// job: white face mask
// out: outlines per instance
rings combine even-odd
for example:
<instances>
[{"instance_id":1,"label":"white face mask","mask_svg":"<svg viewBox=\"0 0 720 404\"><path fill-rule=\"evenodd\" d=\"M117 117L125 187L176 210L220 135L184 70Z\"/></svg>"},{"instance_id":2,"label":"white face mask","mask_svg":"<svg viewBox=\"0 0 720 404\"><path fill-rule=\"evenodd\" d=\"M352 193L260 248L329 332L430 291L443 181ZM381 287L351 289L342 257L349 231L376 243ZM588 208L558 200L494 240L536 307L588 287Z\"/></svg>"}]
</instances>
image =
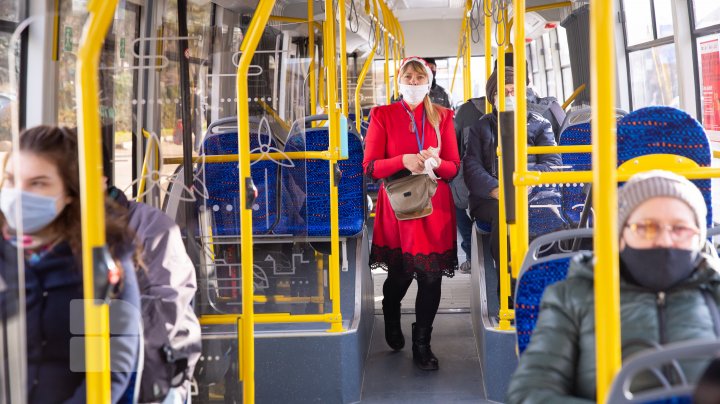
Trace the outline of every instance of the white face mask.
<instances>
[{"instance_id":1,"label":"white face mask","mask_svg":"<svg viewBox=\"0 0 720 404\"><path fill-rule=\"evenodd\" d=\"M429 93L430 88L430 84L413 85L399 84L399 88L400 92L403 96L403 98L407 103L415 105L421 103L426 95Z\"/></svg>"},{"instance_id":2,"label":"white face mask","mask_svg":"<svg viewBox=\"0 0 720 404\"><path fill-rule=\"evenodd\" d=\"M505 96L505 107L504 111L514 111L515 107L515 101L514 96ZM497 95L495 101L495 106L498 111L500 110L499 105L499 98Z\"/></svg>"}]
</instances>

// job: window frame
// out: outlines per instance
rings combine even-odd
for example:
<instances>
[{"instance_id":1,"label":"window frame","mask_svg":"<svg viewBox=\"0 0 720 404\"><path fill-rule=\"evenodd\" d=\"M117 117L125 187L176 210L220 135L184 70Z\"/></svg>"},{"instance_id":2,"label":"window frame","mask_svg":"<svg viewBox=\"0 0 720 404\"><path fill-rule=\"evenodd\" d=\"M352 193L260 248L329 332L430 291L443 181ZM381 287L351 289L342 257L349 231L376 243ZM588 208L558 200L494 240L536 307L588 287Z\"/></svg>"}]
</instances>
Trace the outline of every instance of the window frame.
<instances>
[{"instance_id":1,"label":"window frame","mask_svg":"<svg viewBox=\"0 0 720 404\"><path fill-rule=\"evenodd\" d=\"M620 17L622 22L623 34L623 43L625 55L625 60L630 61L630 54L639 51L645 50L670 44L677 46L675 43L675 31L676 27L673 27L673 35L657 38L657 23L655 15L655 0L649 0L650 5L653 35L653 40L643 42L633 45L628 46L628 36L627 21L625 11L625 2L634 0L620 0ZM626 63L626 67L628 94L628 103L630 112L634 110L633 100L632 81L631 68L630 63ZM697 78L697 66L695 66L696 74ZM697 88L697 80L696 81Z\"/></svg>"},{"instance_id":2,"label":"window frame","mask_svg":"<svg viewBox=\"0 0 720 404\"><path fill-rule=\"evenodd\" d=\"M695 4L695 0L688 0L688 10L690 29L690 34L692 47L693 63L694 87L696 106L696 116L698 121L704 126L703 117L704 119L703 113L702 94L700 82L700 63L698 59L698 41L702 38L711 35L720 34L720 23L701 28L696 28Z\"/></svg>"},{"instance_id":3,"label":"window frame","mask_svg":"<svg viewBox=\"0 0 720 404\"><path fill-rule=\"evenodd\" d=\"M19 126L20 130L24 129L26 124L26 97L27 73L28 39L28 29L24 29L20 37L20 44L19 61L20 65L18 78L17 101L19 116ZM0 19L0 32L12 35L18 27L27 17L28 1L17 0L19 4L18 15L18 22Z\"/></svg>"}]
</instances>

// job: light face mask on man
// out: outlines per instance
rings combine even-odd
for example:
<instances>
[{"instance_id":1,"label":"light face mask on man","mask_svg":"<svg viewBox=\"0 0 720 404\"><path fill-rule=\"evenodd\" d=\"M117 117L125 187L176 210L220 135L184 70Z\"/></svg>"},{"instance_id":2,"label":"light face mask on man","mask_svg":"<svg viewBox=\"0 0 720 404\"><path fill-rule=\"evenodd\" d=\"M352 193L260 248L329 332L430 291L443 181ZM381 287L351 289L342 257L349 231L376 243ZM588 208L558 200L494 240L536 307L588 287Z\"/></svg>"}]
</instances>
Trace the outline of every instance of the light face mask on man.
<instances>
[{"instance_id":1,"label":"light face mask on man","mask_svg":"<svg viewBox=\"0 0 720 404\"><path fill-rule=\"evenodd\" d=\"M430 84L412 85L403 84L399 84L399 88L400 92L403 96L403 98L407 103L415 105L421 103L429 92L430 88Z\"/></svg>"},{"instance_id":2,"label":"light face mask on man","mask_svg":"<svg viewBox=\"0 0 720 404\"><path fill-rule=\"evenodd\" d=\"M16 213L19 208L22 219L23 229L24 233L34 233L44 228L54 221L59 213L57 210L57 201L59 197L49 197L13 188L3 188L0 192L0 209L4 215L8 225L13 230L17 229L18 225L16 221Z\"/></svg>"},{"instance_id":3,"label":"light face mask on man","mask_svg":"<svg viewBox=\"0 0 720 404\"><path fill-rule=\"evenodd\" d=\"M505 107L504 111L514 111L515 107L515 101L514 96L509 95L505 95ZM500 110L499 105L499 98L497 95L495 98L495 106L498 111Z\"/></svg>"}]
</instances>

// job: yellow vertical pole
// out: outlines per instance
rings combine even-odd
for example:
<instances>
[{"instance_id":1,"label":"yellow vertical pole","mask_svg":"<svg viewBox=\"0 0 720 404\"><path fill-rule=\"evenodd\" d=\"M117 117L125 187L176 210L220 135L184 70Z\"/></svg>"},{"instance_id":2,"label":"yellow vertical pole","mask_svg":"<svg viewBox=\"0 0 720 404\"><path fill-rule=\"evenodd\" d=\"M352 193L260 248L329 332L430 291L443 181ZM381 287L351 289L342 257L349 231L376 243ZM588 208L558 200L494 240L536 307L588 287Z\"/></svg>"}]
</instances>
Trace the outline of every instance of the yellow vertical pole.
<instances>
[{"instance_id":1,"label":"yellow vertical pole","mask_svg":"<svg viewBox=\"0 0 720 404\"><path fill-rule=\"evenodd\" d=\"M461 24L461 28L459 33L458 46L458 50L456 58L456 62L453 75L451 82L450 89L451 94L454 89L455 80L457 75L458 67L460 64L460 59L465 54L463 53L464 41L466 37L466 30L467 18L463 17ZM463 78L465 73L463 70Z\"/></svg>"},{"instance_id":2,"label":"yellow vertical pole","mask_svg":"<svg viewBox=\"0 0 720 404\"><path fill-rule=\"evenodd\" d=\"M252 208L247 204L246 182L251 182L249 150L250 150L249 117L249 110L248 103L243 101L248 99L248 85L247 80L249 67L276 0L260 0L246 33L240 48L241 54L237 71L237 96L239 101L237 104L238 124L239 178L241 178L239 190L240 196L240 206L242 274L242 331L242 358L241 369L243 389L243 403L254 403L255 397L254 365L255 361L254 354L253 257Z\"/></svg>"},{"instance_id":3,"label":"yellow vertical pole","mask_svg":"<svg viewBox=\"0 0 720 404\"><path fill-rule=\"evenodd\" d=\"M341 67L340 71L341 81L342 103L342 114L347 117L349 112L349 106L347 62L346 27L346 7L345 0L340 0L338 3L339 18L340 50L341 53L340 58Z\"/></svg>"},{"instance_id":4,"label":"yellow vertical pole","mask_svg":"<svg viewBox=\"0 0 720 404\"><path fill-rule=\"evenodd\" d=\"M505 176L507 175L502 168L502 159L504 156L501 151L498 167L499 199L499 221L500 255L498 264L500 276L498 280L500 284L500 322L498 328L502 330L508 330L512 329L510 321L513 317L509 309L508 302L508 297L510 294L510 282L508 268L508 233L507 218L504 200L505 197L503 184L506 180ZM505 50L503 44L498 44L497 87L497 94L499 109L497 114L505 110L505 93L504 89L505 77ZM505 31L505 27L503 23L497 24L498 36L501 42L505 42L505 37L510 34ZM498 118L498 139L500 139L501 133ZM507 19L507 10L503 14L503 18ZM500 146L500 142L498 142L498 149L502 150ZM511 176L509 180L513 180Z\"/></svg>"},{"instance_id":5,"label":"yellow vertical pole","mask_svg":"<svg viewBox=\"0 0 720 404\"><path fill-rule=\"evenodd\" d=\"M85 341L86 393L87 403L111 403L109 316L109 306L102 301L105 296L95 296L95 271L98 264L94 258L105 248L105 216L102 174L101 132L99 114L99 93L98 72L101 49L116 8L117 0L90 0L87 4L89 16L84 28L80 42L76 66L76 98L80 107L77 114L79 139L78 143L81 211L84 313Z\"/></svg>"},{"instance_id":6,"label":"yellow vertical pole","mask_svg":"<svg viewBox=\"0 0 720 404\"><path fill-rule=\"evenodd\" d=\"M326 113L328 112L325 108L327 100L326 99L326 94L327 84L325 74L326 73L325 68L326 68L324 56L319 58L318 65L318 103L321 109ZM322 24L322 28L323 36L326 30L325 27L325 21ZM324 50L323 48L323 53L325 53Z\"/></svg>"},{"instance_id":7,"label":"yellow vertical pole","mask_svg":"<svg viewBox=\"0 0 720 404\"><path fill-rule=\"evenodd\" d=\"M519 45L514 47L514 67L515 97L516 103L514 120L515 132L515 177L521 175L527 171L527 101L525 96L526 92L525 36L525 0L513 0L514 18L516 22L514 43ZM528 227L528 187L524 185L515 185L516 193L515 199L516 239L512 247L513 261L512 269L513 277L517 277L521 263L523 262L528 245L529 232Z\"/></svg>"},{"instance_id":8,"label":"yellow vertical pole","mask_svg":"<svg viewBox=\"0 0 720 404\"><path fill-rule=\"evenodd\" d=\"M332 305L332 320L329 332L338 332L343 331L340 301L339 233L338 192L335 173L335 169L339 155L339 140L340 126L339 111L337 105L336 51L335 36L335 17L333 7L333 0L325 0L325 31L323 36L325 57L325 66L327 70L327 92L329 127L329 150L331 157L329 161L330 203L331 253L329 259L329 293Z\"/></svg>"},{"instance_id":9,"label":"yellow vertical pole","mask_svg":"<svg viewBox=\"0 0 720 404\"><path fill-rule=\"evenodd\" d=\"M595 211L594 249L596 258L594 287L595 299L597 386L597 403L605 403L607 394L614 376L621 366L621 355L619 285L617 198L615 94L614 13L614 2L592 2L590 6L591 92L591 103L594 107L592 112L593 204Z\"/></svg>"},{"instance_id":10,"label":"yellow vertical pole","mask_svg":"<svg viewBox=\"0 0 720 404\"><path fill-rule=\"evenodd\" d=\"M471 63L471 49L472 45L471 30L471 24L467 15L467 14L471 12L472 5L472 1L468 0L465 11L465 18L467 22L465 25L465 38L464 61L464 65L465 69L464 73L464 97L466 101L472 98Z\"/></svg>"},{"instance_id":11,"label":"yellow vertical pole","mask_svg":"<svg viewBox=\"0 0 720 404\"><path fill-rule=\"evenodd\" d=\"M357 132L361 134L361 126L362 122L361 117L361 89L367 74L371 67L373 63L373 59L377 48L379 38L378 37L378 32L376 27L376 31L370 34L375 36L375 41L373 42L373 46L359 74L356 87L355 96L355 106L356 124Z\"/></svg>"},{"instance_id":12,"label":"yellow vertical pole","mask_svg":"<svg viewBox=\"0 0 720 404\"><path fill-rule=\"evenodd\" d=\"M486 82L491 74L492 64L492 50L491 46L492 28L492 21L491 16L485 13L484 17L485 31L484 29L485 55L485 78ZM492 105L489 101L489 95L486 94L485 113L491 113L492 109Z\"/></svg>"},{"instance_id":13,"label":"yellow vertical pole","mask_svg":"<svg viewBox=\"0 0 720 404\"><path fill-rule=\"evenodd\" d=\"M317 113L317 75L315 59L315 34L314 11L314 1L310 0L307 4L308 14L307 30L308 28L308 56L310 60L309 67L309 80L310 102L310 109L311 107L310 115L313 115Z\"/></svg>"}]
</instances>

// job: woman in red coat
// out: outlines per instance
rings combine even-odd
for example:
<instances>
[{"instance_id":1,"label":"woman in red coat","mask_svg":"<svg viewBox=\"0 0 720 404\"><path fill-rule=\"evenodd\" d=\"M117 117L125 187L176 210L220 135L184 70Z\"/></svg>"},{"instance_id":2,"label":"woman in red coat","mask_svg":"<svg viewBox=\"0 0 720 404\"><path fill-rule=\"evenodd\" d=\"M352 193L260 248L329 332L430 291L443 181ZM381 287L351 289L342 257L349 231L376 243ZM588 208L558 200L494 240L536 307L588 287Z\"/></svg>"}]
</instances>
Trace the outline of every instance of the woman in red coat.
<instances>
[{"instance_id":1,"label":"woman in red coat","mask_svg":"<svg viewBox=\"0 0 720 404\"><path fill-rule=\"evenodd\" d=\"M442 276L452 277L458 265L457 256L455 210L449 182L457 173L460 162L454 130L452 111L431 103L428 94L433 76L429 67L423 59L411 57L402 61L399 73L399 88L403 96L402 100L390 105L377 107L372 110L371 123L367 134L363 166L366 174L376 180L387 180L426 171L425 160L434 159L434 174L440 178L436 192L432 199L433 214L417 219L397 220L383 185L379 191L370 258L370 268L382 268L389 273L383 287L383 307L386 341L393 350L401 350L405 343L400 324L400 304L414 277L418 283L416 302L416 322L412 326L413 358L418 367L424 370L438 370L438 361L430 349L432 326L440 301ZM441 148L437 154L438 143L435 127L440 128Z\"/></svg>"}]
</instances>

